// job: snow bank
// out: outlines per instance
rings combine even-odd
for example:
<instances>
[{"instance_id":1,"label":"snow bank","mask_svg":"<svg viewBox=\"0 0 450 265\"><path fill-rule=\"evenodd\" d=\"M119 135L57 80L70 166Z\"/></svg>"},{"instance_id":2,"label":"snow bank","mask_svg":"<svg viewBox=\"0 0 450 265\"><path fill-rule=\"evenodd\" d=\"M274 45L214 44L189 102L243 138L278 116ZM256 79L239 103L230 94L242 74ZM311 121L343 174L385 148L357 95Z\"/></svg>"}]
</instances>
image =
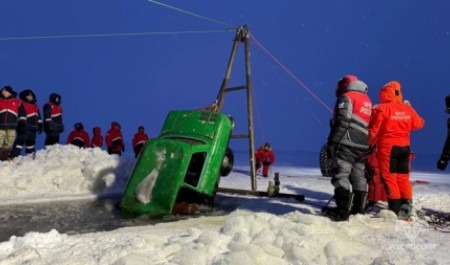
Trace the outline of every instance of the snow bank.
<instances>
[{"instance_id":1,"label":"snow bank","mask_svg":"<svg viewBox=\"0 0 450 265\"><path fill-rule=\"evenodd\" d=\"M38 151L35 155L21 156L10 162L4 161L0 162L0 203L4 204L43 201L56 199L73 199L122 192L135 160L128 160L115 155L110 155L98 148L81 149L72 145L54 145Z\"/></svg>"}]
</instances>

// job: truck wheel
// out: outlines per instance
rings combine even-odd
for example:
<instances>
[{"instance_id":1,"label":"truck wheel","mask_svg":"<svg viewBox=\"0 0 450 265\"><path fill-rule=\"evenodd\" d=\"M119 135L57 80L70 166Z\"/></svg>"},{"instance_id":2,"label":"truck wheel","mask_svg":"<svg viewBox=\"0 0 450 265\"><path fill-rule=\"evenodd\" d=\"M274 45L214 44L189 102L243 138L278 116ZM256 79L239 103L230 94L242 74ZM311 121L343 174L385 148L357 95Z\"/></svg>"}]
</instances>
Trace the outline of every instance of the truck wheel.
<instances>
[{"instance_id":1,"label":"truck wheel","mask_svg":"<svg viewBox=\"0 0 450 265\"><path fill-rule=\"evenodd\" d=\"M320 151L320 169L322 176L329 177L333 176L332 175L332 160L328 159L327 152L327 144L323 145Z\"/></svg>"},{"instance_id":2,"label":"truck wheel","mask_svg":"<svg viewBox=\"0 0 450 265\"><path fill-rule=\"evenodd\" d=\"M220 170L220 175L223 176L228 176L232 169L234 164L234 155L231 149L229 148L227 148L224 156Z\"/></svg>"}]
</instances>

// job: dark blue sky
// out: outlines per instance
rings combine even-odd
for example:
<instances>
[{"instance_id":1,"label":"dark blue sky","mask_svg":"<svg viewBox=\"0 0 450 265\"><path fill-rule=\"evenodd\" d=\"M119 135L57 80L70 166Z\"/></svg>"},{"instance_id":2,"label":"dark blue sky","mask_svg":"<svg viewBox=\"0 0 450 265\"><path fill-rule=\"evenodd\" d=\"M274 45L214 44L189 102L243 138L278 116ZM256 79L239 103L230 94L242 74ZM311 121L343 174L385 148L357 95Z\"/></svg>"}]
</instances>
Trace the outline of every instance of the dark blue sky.
<instances>
[{"instance_id":1,"label":"dark blue sky","mask_svg":"<svg viewBox=\"0 0 450 265\"><path fill-rule=\"evenodd\" d=\"M112 120L121 123L129 151L132 136L139 125L143 124L151 137L157 136L168 110L200 108L213 101L221 84L231 48L234 32L226 32L227 26L172 10L145 0L99 0L95 1L25 0L1 0L0 5L0 87L9 83L17 92L30 87L35 91L42 107L51 92L61 93L66 131L61 138L64 142L75 122L82 121L90 133L93 126L101 126L104 133L109 128ZM446 120L448 115L444 113L444 98L450 91L450 18L448 14L450 2L446 0L420 1L399 0L363 1L319 1L218 0L214 1L164 1L164 3L235 26L247 24L252 35L331 108L335 99L334 92L336 81L344 74L356 74L369 85L369 93L374 103L378 103L378 92L382 85L394 78L402 83L404 95L426 120L425 128L413 134L413 150L420 156L437 157L441 150L446 132ZM295 81L259 47L253 44L251 48L252 75L254 88L256 145L269 140L275 149L316 151L327 140L330 112ZM246 127L244 93L228 93L223 111L234 116L237 123L236 133L243 133ZM218 33L69 38L8 39L10 37L53 36L122 33L202 31L219 29ZM229 86L244 85L243 53L240 49Z\"/></svg>"}]
</instances>

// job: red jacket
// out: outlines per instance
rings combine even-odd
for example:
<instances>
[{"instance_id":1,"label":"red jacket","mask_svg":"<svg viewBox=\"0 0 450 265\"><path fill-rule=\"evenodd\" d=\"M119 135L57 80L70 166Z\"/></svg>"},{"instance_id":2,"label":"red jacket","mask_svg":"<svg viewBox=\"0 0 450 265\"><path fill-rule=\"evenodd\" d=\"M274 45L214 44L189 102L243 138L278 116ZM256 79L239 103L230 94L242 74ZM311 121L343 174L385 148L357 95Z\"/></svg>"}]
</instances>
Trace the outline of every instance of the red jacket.
<instances>
[{"instance_id":1,"label":"red jacket","mask_svg":"<svg viewBox=\"0 0 450 265\"><path fill-rule=\"evenodd\" d=\"M369 131L370 137L369 143L372 147L376 143L378 147L385 146L391 146L395 145L402 146L410 146L410 136L411 130L421 129L424 125L424 119L420 117L412 107L408 104L403 103L401 88L400 84L396 81L392 81L385 85L380 92L380 97L381 103L374 110L369 126Z\"/></svg>"},{"instance_id":2,"label":"red jacket","mask_svg":"<svg viewBox=\"0 0 450 265\"><path fill-rule=\"evenodd\" d=\"M134 135L132 143L133 145L133 147L135 147L140 144L144 144L149 138L147 134L143 132L139 132Z\"/></svg>"},{"instance_id":3,"label":"red jacket","mask_svg":"<svg viewBox=\"0 0 450 265\"><path fill-rule=\"evenodd\" d=\"M93 136L91 142L91 147L97 147L102 148L103 144L103 136L101 134L101 128L99 127L94 127L93 130Z\"/></svg>"},{"instance_id":4,"label":"red jacket","mask_svg":"<svg viewBox=\"0 0 450 265\"><path fill-rule=\"evenodd\" d=\"M61 106L60 105L60 100L61 98L59 94L53 93L50 96L50 101L43 106L44 124L44 129L46 133L56 133L58 134L63 132L64 130L63 120L62 118L63 110ZM55 99L59 99L58 101Z\"/></svg>"},{"instance_id":5,"label":"red jacket","mask_svg":"<svg viewBox=\"0 0 450 265\"><path fill-rule=\"evenodd\" d=\"M111 125L111 129L106 133L105 140L107 146L111 151L116 152L121 152L125 149L125 145L124 143L122 134L120 130L120 124L116 122L112 122Z\"/></svg>"},{"instance_id":6,"label":"red jacket","mask_svg":"<svg viewBox=\"0 0 450 265\"><path fill-rule=\"evenodd\" d=\"M267 163L271 165L272 164L275 162L275 158L274 153L270 150L266 150L262 147L261 147L256 151L255 156L256 162Z\"/></svg>"},{"instance_id":7,"label":"red jacket","mask_svg":"<svg viewBox=\"0 0 450 265\"><path fill-rule=\"evenodd\" d=\"M76 142L82 142L83 144L83 145L79 147L89 147L89 137L88 133L84 130L73 130L69 135L67 140L67 144L73 144Z\"/></svg>"},{"instance_id":8,"label":"red jacket","mask_svg":"<svg viewBox=\"0 0 450 265\"><path fill-rule=\"evenodd\" d=\"M12 97L6 99L2 97L0 97L0 129L15 129L17 125L18 119L19 105L20 107L21 103L19 99Z\"/></svg>"},{"instance_id":9,"label":"red jacket","mask_svg":"<svg viewBox=\"0 0 450 265\"><path fill-rule=\"evenodd\" d=\"M42 129L42 122L39 107L36 103L36 97L33 91L29 89L26 89L19 94L19 98L21 99L21 105L19 108L19 121L25 122L27 128L31 131L35 132ZM27 98L30 94L33 98L31 101Z\"/></svg>"},{"instance_id":10,"label":"red jacket","mask_svg":"<svg viewBox=\"0 0 450 265\"><path fill-rule=\"evenodd\" d=\"M372 104L370 99L367 94L367 85L363 82L358 80L350 83L339 95L336 102L334 110L334 118L331 130L328 137L328 142L347 146L359 150L365 150L369 149L368 140L368 127L372 109Z\"/></svg>"}]
</instances>

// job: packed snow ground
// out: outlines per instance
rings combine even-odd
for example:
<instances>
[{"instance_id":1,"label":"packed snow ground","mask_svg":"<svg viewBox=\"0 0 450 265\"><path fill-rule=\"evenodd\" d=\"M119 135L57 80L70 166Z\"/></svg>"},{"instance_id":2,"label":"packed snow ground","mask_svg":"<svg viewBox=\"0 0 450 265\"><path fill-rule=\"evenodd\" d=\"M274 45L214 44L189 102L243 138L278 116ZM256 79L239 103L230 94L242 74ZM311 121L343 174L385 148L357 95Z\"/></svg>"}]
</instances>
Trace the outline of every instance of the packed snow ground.
<instances>
[{"instance_id":1,"label":"packed snow ground","mask_svg":"<svg viewBox=\"0 0 450 265\"><path fill-rule=\"evenodd\" d=\"M278 160L271 172L280 172L281 192L306 195L304 203L289 199L226 195L219 195L217 204L230 204L236 209L224 216L206 216L173 222L122 228L112 231L70 235L60 233L54 229L46 233L30 232L22 237L12 236L8 241L0 242L0 264L112 264L116 265L165 264L218 264L375 264L450 264L447 253L450 246L450 234L437 231L418 218L411 222L398 221L389 211L382 210L377 214L352 216L348 222L333 222L320 215L320 208L331 198L332 188L328 178L320 177L319 168L301 168L292 163L296 158L292 156L291 161ZM78 199L117 194L122 192L134 164L134 159L112 156L99 149L79 149L73 146L57 145L37 152L35 156L20 157L12 162L0 162L0 203L7 204ZM414 205L416 209L426 208L450 213L450 178L444 174L414 172L412 178L414 184ZM251 189L247 163L238 163L230 176L221 179L220 187ZM270 180L258 177L257 182L258 190L265 190ZM415 180L427 180L430 184L420 184Z\"/></svg>"}]
</instances>

